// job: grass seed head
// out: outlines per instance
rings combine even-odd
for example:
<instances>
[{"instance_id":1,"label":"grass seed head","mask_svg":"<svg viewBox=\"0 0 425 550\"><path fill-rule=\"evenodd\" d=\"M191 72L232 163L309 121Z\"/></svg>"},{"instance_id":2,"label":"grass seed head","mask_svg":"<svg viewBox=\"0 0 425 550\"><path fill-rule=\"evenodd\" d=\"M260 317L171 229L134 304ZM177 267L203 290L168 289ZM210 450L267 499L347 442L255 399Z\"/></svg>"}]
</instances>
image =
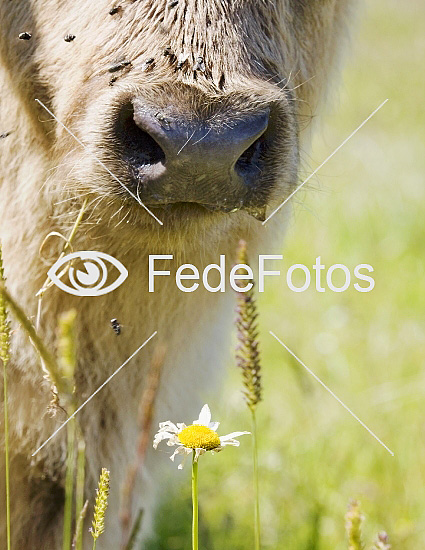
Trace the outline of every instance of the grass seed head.
<instances>
[{"instance_id":1,"label":"grass seed head","mask_svg":"<svg viewBox=\"0 0 425 550\"><path fill-rule=\"evenodd\" d=\"M238 292L237 297L237 317L236 322L237 332L237 336L239 343L236 353L236 359L237 365L242 371L244 388L244 395L247 403L250 409L254 410L262 398L261 373L260 357L259 353L257 336L258 338L257 310L254 291L254 286L246 292ZM249 266L246 242L241 240L239 244L237 256L237 263Z\"/></svg>"},{"instance_id":2,"label":"grass seed head","mask_svg":"<svg viewBox=\"0 0 425 550\"><path fill-rule=\"evenodd\" d=\"M353 500L349 505L348 510L345 517L346 523L346 528L348 536L349 542L349 550L363 550L364 548L362 543L361 528L364 517L361 513L360 506L359 502Z\"/></svg>"},{"instance_id":3,"label":"grass seed head","mask_svg":"<svg viewBox=\"0 0 425 550\"><path fill-rule=\"evenodd\" d=\"M6 305L6 302L2 293L0 291L0 357L3 363L6 365L10 358L10 324L8 320ZM5 282L2 257L2 250L0 244L0 285L4 286Z\"/></svg>"},{"instance_id":4,"label":"grass seed head","mask_svg":"<svg viewBox=\"0 0 425 550\"><path fill-rule=\"evenodd\" d=\"M110 482L110 472L105 468L103 468L99 479L94 510L94 514L91 533L95 542L104 531L105 527L104 523L106 510L108 505L108 501Z\"/></svg>"}]
</instances>

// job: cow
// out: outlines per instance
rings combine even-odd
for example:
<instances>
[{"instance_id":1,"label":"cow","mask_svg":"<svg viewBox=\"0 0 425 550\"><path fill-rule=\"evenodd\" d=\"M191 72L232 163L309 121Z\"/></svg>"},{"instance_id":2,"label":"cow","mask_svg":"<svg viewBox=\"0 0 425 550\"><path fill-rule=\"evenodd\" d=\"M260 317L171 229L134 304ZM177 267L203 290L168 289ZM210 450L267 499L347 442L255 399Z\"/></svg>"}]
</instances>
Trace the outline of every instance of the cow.
<instances>
[{"instance_id":1,"label":"cow","mask_svg":"<svg viewBox=\"0 0 425 550\"><path fill-rule=\"evenodd\" d=\"M264 225L263 221L297 187L300 149L309 147L312 120L332 88L353 16L353 0L115 0L76 0L72 2L52 0L0 0L0 70L0 234L8 290L32 319L37 315L37 292L43 285L48 267L61 254L63 240L45 237L53 232L68 235L84 203L86 208L72 244L74 250L98 250L117 258L128 270L128 279L113 292L97 297L73 296L53 286L44 294L38 329L48 348L55 350L57 318L62 312L77 308L78 346L76 393L81 403L154 331L167 348L156 403L155 422L168 419L183 421L196 417L203 394L222 378L233 310L232 292L183 292L159 276L153 293L148 292L148 255L173 255L173 259L158 265L171 271L186 260L200 267L216 261L221 253L231 260L240 237L248 241L250 253L273 251L290 215L289 203ZM9 377L12 542L14 548L57 550L61 545L66 455L66 429L61 432L32 458L33 453L65 420L61 411L50 415L51 392L36 354L23 331L14 322ZM155 342L151 342L78 414L86 445L87 498L93 496L101 467L111 470L111 487L104 550L118 549L120 542L120 490L128 467L136 455L138 408ZM148 451L135 491L133 515L143 507L142 537L150 532L155 504L161 488L160 465L165 456ZM5 508L2 496L0 541L5 548ZM119 336L111 330L110 318L119 319L123 327Z\"/></svg>"}]
</instances>

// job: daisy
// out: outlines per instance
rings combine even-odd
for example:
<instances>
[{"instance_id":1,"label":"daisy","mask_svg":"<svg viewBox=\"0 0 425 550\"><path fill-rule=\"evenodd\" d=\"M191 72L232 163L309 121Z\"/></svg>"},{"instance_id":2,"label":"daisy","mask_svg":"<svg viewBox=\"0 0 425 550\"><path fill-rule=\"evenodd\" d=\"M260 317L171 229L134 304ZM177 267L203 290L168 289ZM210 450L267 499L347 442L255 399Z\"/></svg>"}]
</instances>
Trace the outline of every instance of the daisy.
<instances>
[{"instance_id":1,"label":"daisy","mask_svg":"<svg viewBox=\"0 0 425 550\"><path fill-rule=\"evenodd\" d=\"M242 435L251 433L246 431L234 432L221 437L216 433L220 422L211 422L211 414L208 404L203 406L198 419L193 421L193 424L187 426L183 423L179 423L175 424L170 421L163 422L159 424L159 429L154 438L153 448L156 449L161 441L167 440L167 446L178 446L170 458L173 462L177 455L183 455L183 462L178 466L179 470L183 468L185 459L188 455L193 455L193 461L196 463L201 455L208 451L213 453L221 451L226 445L239 446L240 442L236 438Z\"/></svg>"}]
</instances>

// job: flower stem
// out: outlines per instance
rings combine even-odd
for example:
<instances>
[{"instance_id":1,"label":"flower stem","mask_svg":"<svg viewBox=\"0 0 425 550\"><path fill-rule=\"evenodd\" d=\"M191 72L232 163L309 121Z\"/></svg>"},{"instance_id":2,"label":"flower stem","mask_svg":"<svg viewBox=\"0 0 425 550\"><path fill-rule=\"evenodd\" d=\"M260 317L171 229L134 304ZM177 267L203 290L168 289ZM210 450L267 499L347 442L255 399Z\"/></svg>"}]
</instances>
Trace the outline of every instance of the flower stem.
<instances>
[{"instance_id":1,"label":"flower stem","mask_svg":"<svg viewBox=\"0 0 425 550\"><path fill-rule=\"evenodd\" d=\"M198 463L195 459L196 455L194 449L192 460L192 496L193 512L192 535L192 550L198 550Z\"/></svg>"},{"instance_id":2,"label":"flower stem","mask_svg":"<svg viewBox=\"0 0 425 550\"><path fill-rule=\"evenodd\" d=\"M7 549L10 550L11 548L11 536L10 513L10 482L9 475L10 477L9 466L9 435L8 412L8 400L7 377L7 362L3 360L3 370L4 392L4 411L5 433L5 459L6 491L6 515L7 537Z\"/></svg>"},{"instance_id":3,"label":"flower stem","mask_svg":"<svg viewBox=\"0 0 425 550\"><path fill-rule=\"evenodd\" d=\"M258 457L257 434L257 427L255 409L251 409L252 417L252 431L253 453L253 473L254 495L254 518L255 540L255 544L254 546L255 550L260 550L260 518L259 495L259 487L258 464Z\"/></svg>"}]
</instances>

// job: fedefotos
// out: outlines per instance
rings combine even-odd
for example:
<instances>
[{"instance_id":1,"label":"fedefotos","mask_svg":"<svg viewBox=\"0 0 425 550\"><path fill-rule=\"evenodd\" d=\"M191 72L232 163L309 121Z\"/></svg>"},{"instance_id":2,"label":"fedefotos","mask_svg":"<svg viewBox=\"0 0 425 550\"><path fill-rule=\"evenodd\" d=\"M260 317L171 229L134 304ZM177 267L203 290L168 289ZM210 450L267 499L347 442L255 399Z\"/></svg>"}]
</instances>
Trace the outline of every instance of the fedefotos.
<instances>
[{"instance_id":1,"label":"fedefotos","mask_svg":"<svg viewBox=\"0 0 425 550\"><path fill-rule=\"evenodd\" d=\"M370 292L375 287L375 280L369 275L375 271L370 264L363 263L355 266L352 273L348 267L339 263L327 267L318 256L311 268L303 264L294 264L286 268L286 276L280 269L276 269L283 260L283 255L260 255L258 257L258 290L261 294L265 291L266 281L274 277L284 277L287 285L291 291L301 293L314 286L315 290L322 293L328 290L339 293L347 290L352 287L359 292ZM225 255L220 255L218 263L209 264L202 271L192 264L186 263L179 266L173 275L168 267L169 261L175 259L172 254L149 255L149 293L155 292L155 279L162 277L174 278L175 284L180 291L187 293L195 292L202 285L208 292L226 292L228 286L236 292L248 292L253 286L254 274L252 268L245 264L237 264L232 266L229 271ZM219 281L212 285L210 281L210 276L214 271L219 277Z\"/></svg>"}]
</instances>

